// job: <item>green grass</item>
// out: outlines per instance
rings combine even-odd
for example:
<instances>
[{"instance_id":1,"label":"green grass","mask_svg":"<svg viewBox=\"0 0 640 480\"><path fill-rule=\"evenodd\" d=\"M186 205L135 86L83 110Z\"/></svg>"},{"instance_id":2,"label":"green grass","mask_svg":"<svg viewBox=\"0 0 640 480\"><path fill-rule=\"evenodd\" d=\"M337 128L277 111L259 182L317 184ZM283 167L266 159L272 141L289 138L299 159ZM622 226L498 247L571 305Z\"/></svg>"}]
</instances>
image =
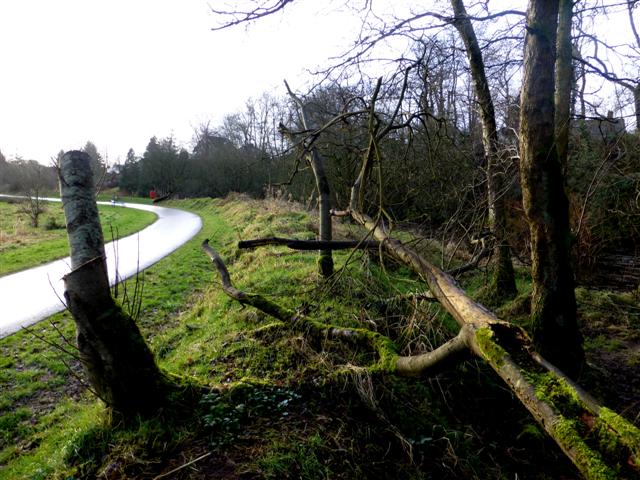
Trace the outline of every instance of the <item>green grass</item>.
<instances>
[{"instance_id":1,"label":"green grass","mask_svg":"<svg viewBox=\"0 0 640 480\"><path fill-rule=\"evenodd\" d=\"M46 204L45 211L41 216L41 226L37 228L30 227L27 216L19 212L18 204L0 201L0 275L4 275L36 266L68 255L68 245L63 212L61 204L53 202ZM104 236L107 241L120 238L136 232L155 221L156 216L150 212L119 207L100 205L99 210Z\"/></svg>"},{"instance_id":2,"label":"green grass","mask_svg":"<svg viewBox=\"0 0 640 480\"><path fill-rule=\"evenodd\" d=\"M170 204L197 213L203 218L203 229L196 237L171 255L144 272L144 300L139 324L162 368L175 375L209 385L231 385L239 380L280 385L300 382L306 374L320 369L313 361L307 366L302 359L311 352L275 327L272 320L232 302L220 291L215 271L199 247L207 237L226 259L239 288L262 293L291 308L306 302L318 318L347 325L358 324L359 299L352 302L337 301L328 286L319 281L314 252L289 252L280 248L267 248L239 254L234 247L236 239L278 234L312 239L311 220L305 212L298 210L284 214L277 208L259 202L190 200ZM93 428L101 422L95 402L78 393L74 395L76 402L65 400L69 383L77 384L60 365L66 363L79 370L77 363L69 356L34 338L33 333L24 331L0 341L0 354L7 360L1 373L10 393L2 396L0 414L22 413L13 417L0 453L0 464L10 465L9 470L0 468L0 479L6 472L12 472L8 478L31 478L30 464L38 461L41 449L47 451L58 446L58 439L65 435L66 429L55 425L41 424L38 403L41 396L51 395L50 409L61 401L61 414L80 415L77 410L94 412ZM73 324L65 312L50 319L55 327L43 321L34 331L48 343L61 343L57 329L67 338L73 337ZM46 472L54 478L73 474L78 465L69 466L59 454L49 462ZM147 440L143 431L116 434L110 441L134 448ZM333 288L344 288L348 295L363 286L346 274L340 276ZM335 262L340 266L348 258L354 263L346 268L358 268L363 260L361 254L338 253ZM403 292L415 286L415 281L398 282L396 289ZM265 469L271 454L265 451L265 461L258 460L256 468ZM125 283L128 292L133 292L135 279ZM40 438L37 447L27 448L35 436ZM374 276L381 276L379 268L372 264ZM284 442L286 438L276 437L273 442Z\"/></svg>"},{"instance_id":3,"label":"green grass","mask_svg":"<svg viewBox=\"0 0 640 480\"><path fill-rule=\"evenodd\" d=\"M76 374L81 370L77 360L60 349L69 349L65 339L74 339L74 325L67 312L63 312L27 330L0 340L0 378L3 388L0 397L0 418L6 417L7 427L0 438L0 479L32 479L34 474L34 465L39 464L44 454L59 447L60 439L65 438L67 444L74 439L74 433L69 431L66 425L50 424L41 413L56 408L60 415L93 417L92 421L85 424L83 431L102 423L100 403L81 393L82 389L65 365L69 365ZM154 344L155 335L178 324L180 311L185 309L200 296L211 280L211 267L199 248L204 232L198 237L152 267L144 273L144 301L142 315L139 322L151 345ZM56 478L56 471L65 471L64 450L48 460L42 468L42 478ZM210 235L230 234L231 230L220 217L204 216L204 230ZM132 279L125 284L132 291L136 280ZM52 348L50 344L59 344L61 348ZM169 368L177 373L183 373L177 368Z\"/></svg>"},{"instance_id":4,"label":"green grass","mask_svg":"<svg viewBox=\"0 0 640 480\"><path fill-rule=\"evenodd\" d=\"M521 435L532 419L486 367L468 363L428 381L369 375L359 368L375 361L367 347L326 340L316 342L253 309L240 306L222 293L215 270L199 246L206 237L224 258L237 289L261 294L290 309L299 309L325 323L371 328L391 337L404 354L431 348L447 337L447 317L435 304L388 300L424 289L422 283L404 268L375 254L336 252L337 275L328 281L319 278L316 254L273 247L238 252L236 240L272 236L315 238L315 223L308 213L283 202L262 202L233 198L226 200L172 200L168 205L192 211L201 216L204 228L194 239L143 273L144 293L139 324L162 369L178 380L212 388L195 404L178 396L181 407L133 425L106 427L102 405L83 390L64 365L80 372L78 361L49 345L73 337L73 322L65 312L25 332L0 340L0 426L0 479L66 478L94 478L106 470L112 478L150 478L208 454L174 478L223 478L241 472L251 478L513 478L517 475L541 479L576 476L556 448L540 435ZM336 238L362 235L358 229L346 223L337 225ZM482 275L470 276L464 282L476 291L482 289ZM129 296L135 289L134 278L124 283ZM528 288L524 274L520 277L521 288ZM538 471L543 460L546 473Z\"/></svg>"}]
</instances>

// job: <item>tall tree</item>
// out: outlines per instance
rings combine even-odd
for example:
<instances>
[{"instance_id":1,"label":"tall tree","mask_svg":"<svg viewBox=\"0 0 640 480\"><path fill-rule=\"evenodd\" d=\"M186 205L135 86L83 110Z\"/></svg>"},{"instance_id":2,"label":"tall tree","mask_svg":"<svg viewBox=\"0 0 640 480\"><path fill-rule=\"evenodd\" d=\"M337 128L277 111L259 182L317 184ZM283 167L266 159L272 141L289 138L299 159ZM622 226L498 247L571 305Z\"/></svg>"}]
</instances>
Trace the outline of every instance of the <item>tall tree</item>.
<instances>
[{"instance_id":1,"label":"tall tree","mask_svg":"<svg viewBox=\"0 0 640 480\"><path fill-rule=\"evenodd\" d=\"M570 261L570 251L571 239L569 226L568 201L564 190L561 167L556 146L554 109L556 46L556 31L558 23L558 2L553 0L530 0L527 13L527 32L525 42L523 84L521 94L520 134L521 180L524 207L531 234L532 278L533 289L532 293L531 322L535 343L543 355L571 375L577 375L584 360L581 337L577 324L573 273Z\"/></svg>"},{"instance_id":2,"label":"tall tree","mask_svg":"<svg viewBox=\"0 0 640 480\"><path fill-rule=\"evenodd\" d=\"M95 144L88 140L82 150L89 155L94 178L93 181L95 187L97 191L101 190L107 171L107 166L104 160L100 154Z\"/></svg>"},{"instance_id":3,"label":"tall tree","mask_svg":"<svg viewBox=\"0 0 640 480\"><path fill-rule=\"evenodd\" d=\"M137 158L133 149L129 149L124 164L121 169L118 182L119 188L130 193L139 193L140 171L139 159Z\"/></svg>"},{"instance_id":4,"label":"tall tree","mask_svg":"<svg viewBox=\"0 0 640 480\"><path fill-rule=\"evenodd\" d=\"M483 57L473 26L464 6L463 0L451 0L454 14L453 24L458 31L465 45L475 92L480 110L480 116L482 128L482 138L487 168L487 196L489 212L489 226L495 240L494 251L495 260L494 271L493 292L498 299L504 299L513 298L517 292L514 271L511 258L511 251L507 238L507 220L505 194L503 182L503 162L500 150L496 121L494 104L486 75Z\"/></svg>"},{"instance_id":5,"label":"tall tree","mask_svg":"<svg viewBox=\"0 0 640 480\"><path fill-rule=\"evenodd\" d=\"M157 190L158 195L170 195L179 191L182 185L186 171L186 160L184 154L180 155L180 152L173 138L169 137L159 140L155 136L150 140L141 161L141 184Z\"/></svg>"}]
</instances>

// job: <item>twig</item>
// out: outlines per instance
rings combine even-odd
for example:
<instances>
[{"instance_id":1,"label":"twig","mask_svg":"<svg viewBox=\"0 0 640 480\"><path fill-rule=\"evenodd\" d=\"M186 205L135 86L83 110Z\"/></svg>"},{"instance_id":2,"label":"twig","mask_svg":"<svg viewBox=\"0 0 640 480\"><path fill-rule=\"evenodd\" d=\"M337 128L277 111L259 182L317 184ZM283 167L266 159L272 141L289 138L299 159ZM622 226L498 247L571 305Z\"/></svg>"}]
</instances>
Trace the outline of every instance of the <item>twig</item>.
<instances>
[{"instance_id":1,"label":"twig","mask_svg":"<svg viewBox=\"0 0 640 480\"><path fill-rule=\"evenodd\" d=\"M158 479L166 477L191 465L211 455L214 452L209 452L207 453L202 455L176 468L175 468L168 472L159 475L153 478L153 480L158 480Z\"/></svg>"},{"instance_id":2,"label":"twig","mask_svg":"<svg viewBox=\"0 0 640 480\"><path fill-rule=\"evenodd\" d=\"M52 347L61 351L75 359L82 362L81 358L77 353L70 351L66 349L61 345L51 341L47 339L42 335L38 333L30 327L23 326L22 329L28 333L32 335L37 339Z\"/></svg>"}]
</instances>

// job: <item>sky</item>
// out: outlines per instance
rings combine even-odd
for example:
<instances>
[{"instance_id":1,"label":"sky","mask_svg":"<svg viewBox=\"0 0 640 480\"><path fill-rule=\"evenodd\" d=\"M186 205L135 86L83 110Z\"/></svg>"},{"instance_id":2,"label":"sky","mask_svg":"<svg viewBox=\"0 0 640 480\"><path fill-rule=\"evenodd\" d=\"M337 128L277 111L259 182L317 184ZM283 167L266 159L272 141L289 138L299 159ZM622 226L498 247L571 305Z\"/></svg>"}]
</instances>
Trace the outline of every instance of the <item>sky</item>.
<instances>
[{"instance_id":1,"label":"sky","mask_svg":"<svg viewBox=\"0 0 640 480\"><path fill-rule=\"evenodd\" d=\"M47 163L60 151L80 148L89 140L109 162L124 161L129 147L141 156L151 136L164 137L173 135L177 143L189 148L194 131L201 123L220 124L224 115L242 110L247 99L267 92L284 96L283 79L287 79L294 90L304 92L309 78L307 69L329 64L329 57L342 53L354 41L361 21L343 6L347 0L300 0L288 5L284 11L246 26L215 32L210 29L220 21L211 12L209 5L228 3L216 0L0 0L0 151L9 159L20 157ZM604 30L610 34L624 31L628 21L604 19ZM416 4L410 0L378 0L373 5L397 9ZM499 6L524 8L524 0L500 0Z\"/></svg>"},{"instance_id":2,"label":"sky","mask_svg":"<svg viewBox=\"0 0 640 480\"><path fill-rule=\"evenodd\" d=\"M335 2L297 2L287 7L285 11L247 27L242 26L222 31L210 31L217 22L205 0L1 0L0 5L0 150L9 160L18 156L46 163L61 150L78 149L91 140L110 162L123 161L130 147L140 156L152 136L165 137L171 135L181 144L189 148L194 129L201 123L219 124L224 115L241 110L249 97L258 97L264 92L283 94L283 78L295 89L304 84L306 69L326 63L327 58L341 52L357 24Z\"/></svg>"}]
</instances>

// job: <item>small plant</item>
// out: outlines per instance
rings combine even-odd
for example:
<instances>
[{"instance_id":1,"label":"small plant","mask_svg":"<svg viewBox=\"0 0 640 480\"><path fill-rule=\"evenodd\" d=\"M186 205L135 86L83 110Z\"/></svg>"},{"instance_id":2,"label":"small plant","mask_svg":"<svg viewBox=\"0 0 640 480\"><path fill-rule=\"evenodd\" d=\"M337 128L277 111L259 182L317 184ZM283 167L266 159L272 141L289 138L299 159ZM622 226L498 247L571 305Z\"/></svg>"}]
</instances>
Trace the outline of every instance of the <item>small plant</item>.
<instances>
[{"instance_id":1,"label":"small plant","mask_svg":"<svg viewBox=\"0 0 640 480\"><path fill-rule=\"evenodd\" d=\"M204 395L200 402L204 410L202 420L205 427L214 430L216 436L212 443L220 445L229 443L236 437L242 426L247 424L256 418L268 416L280 416L284 417L290 415L289 406L301 396L295 392L282 387L258 386L241 383L227 393L214 392Z\"/></svg>"}]
</instances>

